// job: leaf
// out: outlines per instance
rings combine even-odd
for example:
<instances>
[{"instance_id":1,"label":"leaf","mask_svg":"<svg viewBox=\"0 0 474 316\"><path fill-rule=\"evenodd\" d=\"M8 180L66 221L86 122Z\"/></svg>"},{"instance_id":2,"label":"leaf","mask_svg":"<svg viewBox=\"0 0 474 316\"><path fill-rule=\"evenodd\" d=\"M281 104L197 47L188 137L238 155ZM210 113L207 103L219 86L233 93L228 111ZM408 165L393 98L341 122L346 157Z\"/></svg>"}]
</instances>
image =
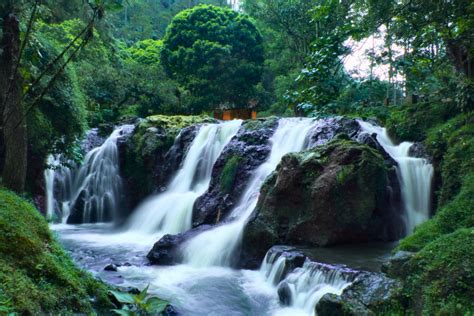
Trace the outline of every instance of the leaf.
<instances>
[{"instance_id":1,"label":"leaf","mask_svg":"<svg viewBox=\"0 0 474 316\"><path fill-rule=\"evenodd\" d=\"M148 284L144 290L143 290L135 297L136 301L141 302L144 300L147 295L148 289L149 289L149 285Z\"/></svg>"},{"instance_id":2,"label":"leaf","mask_svg":"<svg viewBox=\"0 0 474 316\"><path fill-rule=\"evenodd\" d=\"M146 308L147 312L154 314L163 312L169 304L170 303L166 301L158 298L159 297L150 297L146 302Z\"/></svg>"},{"instance_id":3,"label":"leaf","mask_svg":"<svg viewBox=\"0 0 474 316\"><path fill-rule=\"evenodd\" d=\"M125 293L117 291L110 291L108 292L112 293L117 300L122 303L134 304L135 302L134 296L128 293Z\"/></svg>"},{"instance_id":4,"label":"leaf","mask_svg":"<svg viewBox=\"0 0 474 316\"><path fill-rule=\"evenodd\" d=\"M130 310L126 309L112 309L112 311L119 315L129 316L133 316L134 314L134 312Z\"/></svg>"}]
</instances>

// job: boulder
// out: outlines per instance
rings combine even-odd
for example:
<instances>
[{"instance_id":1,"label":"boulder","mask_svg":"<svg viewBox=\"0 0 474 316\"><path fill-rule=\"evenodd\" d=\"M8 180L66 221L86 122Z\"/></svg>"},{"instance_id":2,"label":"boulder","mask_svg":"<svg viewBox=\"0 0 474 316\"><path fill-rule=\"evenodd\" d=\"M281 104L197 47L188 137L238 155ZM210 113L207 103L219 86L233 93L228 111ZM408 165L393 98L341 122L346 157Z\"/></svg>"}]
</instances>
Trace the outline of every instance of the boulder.
<instances>
[{"instance_id":1,"label":"boulder","mask_svg":"<svg viewBox=\"0 0 474 316\"><path fill-rule=\"evenodd\" d=\"M337 139L325 145L299 153L289 154L283 157L275 172L269 176L262 187L257 206L244 232L241 259L248 261L262 259L267 249L276 244L282 244L312 246L326 246L343 243L381 240L385 241L398 239L402 233L402 217L390 205L389 179L386 165L381 155L369 146L352 141Z\"/></svg>"},{"instance_id":2,"label":"boulder","mask_svg":"<svg viewBox=\"0 0 474 316\"><path fill-rule=\"evenodd\" d=\"M174 235L168 234L164 236L158 241L154 245L147 255L148 259L152 265L172 265L177 264L182 262L182 256L179 250L181 245L188 240L203 232L212 228L212 226L208 225L202 225L202 226L195 228L185 232Z\"/></svg>"},{"instance_id":3,"label":"boulder","mask_svg":"<svg viewBox=\"0 0 474 316\"><path fill-rule=\"evenodd\" d=\"M382 271L392 277L402 278L408 274L409 268L408 264L415 254L414 252L404 251L397 251L394 255L390 257L387 261L382 264Z\"/></svg>"},{"instance_id":4,"label":"boulder","mask_svg":"<svg viewBox=\"0 0 474 316\"><path fill-rule=\"evenodd\" d=\"M245 121L234 138L227 145L213 167L211 182L208 191L196 200L193 211L193 228L203 224L215 224L225 218L228 213L239 199L241 194L244 190L254 170L267 159L271 149L269 141L277 126L277 119L273 117L265 119Z\"/></svg>"},{"instance_id":5,"label":"boulder","mask_svg":"<svg viewBox=\"0 0 474 316\"><path fill-rule=\"evenodd\" d=\"M401 287L401 283L393 279L391 279L379 273L375 273L363 272L356 277L352 284L345 288L341 295L327 294L322 297L316 306L315 311L318 316L354 315L376 315L387 311L390 307L394 300L398 299Z\"/></svg>"}]
</instances>

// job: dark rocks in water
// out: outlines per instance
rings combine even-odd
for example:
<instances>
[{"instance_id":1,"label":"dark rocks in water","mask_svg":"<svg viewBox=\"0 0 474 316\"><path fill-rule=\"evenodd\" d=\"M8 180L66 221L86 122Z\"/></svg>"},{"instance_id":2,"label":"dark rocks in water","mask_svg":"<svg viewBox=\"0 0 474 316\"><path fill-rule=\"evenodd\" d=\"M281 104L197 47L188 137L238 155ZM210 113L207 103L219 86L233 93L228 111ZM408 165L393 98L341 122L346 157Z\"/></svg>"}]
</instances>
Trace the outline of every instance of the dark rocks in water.
<instances>
[{"instance_id":1,"label":"dark rocks in water","mask_svg":"<svg viewBox=\"0 0 474 316\"><path fill-rule=\"evenodd\" d=\"M409 268L408 264L415 254L414 252L402 251L398 251L391 257L382 265L382 272L383 272L392 277L402 278L409 274Z\"/></svg>"},{"instance_id":2,"label":"dark rocks in water","mask_svg":"<svg viewBox=\"0 0 474 316\"><path fill-rule=\"evenodd\" d=\"M170 305L168 305L165 309L162 314L165 316L176 316L180 315L176 308L174 306Z\"/></svg>"},{"instance_id":3,"label":"dark rocks in water","mask_svg":"<svg viewBox=\"0 0 474 316\"><path fill-rule=\"evenodd\" d=\"M347 136L349 138L354 140L361 131L361 127L356 120L343 117L338 117L332 117L318 120L315 125L310 132L310 136L308 140L309 144L308 143L309 147L313 147L323 145L334 139L338 135L342 134Z\"/></svg>"},{"instance_id":4,"label":"dark rocks in water","mask_svg":"<svg viewBox=\"0 0 474 316\"><path fill-rule=\"evenodd\" d=\"M344 289L341 295L327 294L322 297L316 306L316 315L323 316L329 315L333 316L340 315L375 315L385 310L389 307L393 300L397 299L401 288L401 283L393 279L391 279L379 273L361 272L348 287Z\"/></svg>"},{"instance_id":5,"label":"dark rocks in water","mask_svg":"<svg viewBox=\"0 0 474 316\"><path fill-rule=\"evenodd\" d=\"M428 153L424 144L420 142L416 142L411 145L408 151L409 156L412 157L418 158L422 158L426 159L431 162L432 159Z\"/></svg>"},{"instance_id":6,"label":"dark rocks in water","mask_svg":"<svg viewBox=\"0 0 474 316\"><path fill-rule=\"evenodd\" d=\"M170 131L164 127L147 126L143 123L123 146L119 146L121 170L123 171L125 186L129 194L129 209L133 209L142 200L150 194L156 191L160 191L170 180L175 171L179 168L189 147L194 139L201 125L193 125L182 128L177 135L178 131Z\"/></svg>"},{"instance_id":7,"label":"dark rocks in water","mask_svg":"<svg viewBox=\"0 0 474 316\"><path fill-rule=\"evenodd\" d=\"M279 258L284 258L285 262L284 268L280 274L280 280L276 280L277 283L282 279L284 279L288 273L297 268L302 267L308 257L302 252L298 250L294 247L282 245L276 245L269 249L266 255L263 263L274 264ZM248 268L255 268L259 266L255 264L250 264L248 263L243 265Z\"/></svg>"},{"instance_id":8,"label":"dark rocks in water","mask_svg":"<svg viewBox=\"0 0 474 316\"><path fill-rule=\"evenodd\" d=\"M246 186L254 170L268 158L271 150L271 146L268 141L275 131L278 123L277 118L270 118L266 119L254 120L245 121L234 138L227 145L213 167L211 183L207 192L196 200L193 211L193 227L205 224L215 224L225 218L228 213L233 207L240 197Z\"/></svg>"},{"instance_id":9,"label":"dark rocks in water","mask_svg":"<svg viewBox=\"0 0 474 316\"><path fill-rule=\"evenodd\" d=\"M182 244L188 240L203 232L212 228L212 226L206 225L202 225L202 226L192 229L186 232L174 235L168 234L164 236L157 242L154 245L147 255L147 257L151 264L156 265L172 265L180 263L182 260L182 256L179 251Z\"/></svg>"},{"instance_id":10,"label":"dark rocks in water","mask_svg":"<svg viewBox=\"0 0 474 316\"><path fill-rule=\"evenodd\" d=\"M117 272L118 270L118 266L114 264L108 264L108 265L104 267L104 271L110 271Z\"/></svg>"},{"instance_id":11,"label":"dark rocks in water","mask_svg":"<svg viewBox=\"0 0 474 316\"><path fill-rule=\"evenodd\" d=\"M98 128L95 128L88 130L83 140L81 141L80 146L83 152L87 153L91 150L102 145L105 141L107 137L108 136L101 135ZM111 130L109 134L112 132Z\"/></svg>"},{"instance_id":12,"label":"dark rocks in water","mask_svg":"<svg viewBox=\"0 0 474 316\"><path fill-rule=\"evenodd\" d=\"M309 246L325 246L344 243L362 242L379 240L386 241L398 239L402 234L400 227L403 227L401 216L390 205L390 196L388 192L389 178L384 160L378 152L370 147L353 141L336 140L326 145L302 152L289 154L284 157L274 173L268 177L261 189L257 207L244 231L241 257L243 261L257 261L262 259L267 249L276 244L283 244Z\"/></svg>"},{"instance_id":13,"label":"dark rocks in water","mask_svg":"<svg viewBox=\"0 0 474 316\"><path fill-rule=\"evenodd\" d=\"M285 281L284 281L279 284L278 285L277 292L279 300L282 305L287 306L291 305L292 301L291 294L291 290L289 284Z\"/></svg>"}]
</instances>

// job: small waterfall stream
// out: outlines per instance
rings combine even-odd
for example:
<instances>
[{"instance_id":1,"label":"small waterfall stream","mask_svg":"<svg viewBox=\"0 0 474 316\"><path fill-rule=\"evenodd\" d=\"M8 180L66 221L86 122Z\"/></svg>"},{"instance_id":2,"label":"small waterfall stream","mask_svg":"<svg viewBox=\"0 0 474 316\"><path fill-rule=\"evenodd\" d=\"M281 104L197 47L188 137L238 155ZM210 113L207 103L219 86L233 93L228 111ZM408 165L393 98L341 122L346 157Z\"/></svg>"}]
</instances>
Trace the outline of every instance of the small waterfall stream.
<instances>
[{"instance_id":1,"label":"small waterfall stream","mask_svg":"<svg viewBox=\"0 0 474 316\"><path fill-rule=\"evenodd\" d=\"M195 200L207 190L211 180L212 168L225 146L237 132L242 121L235 120L216 124L207 124L202 126L192 143L186 156L182 166L172 180L166 191L150 198L139 205L127 222L127 231L136 232L142 234L152 234L158 232L175 234L191 228L192 211Z\"/></svg>"},{"instance_id":2,"label":"small waterfall stream","mask_svg":"<svg viewBox=\"0 0 474 316\"><path fill-rule=\"evenodd\" d=\"M292 271L287 276L283 275L286 269L287 264L286 259L283 255L280 256L276 253L266 254L260 269L260 272L270 284L276 288L283 286L287 289L289 302L289 307L278 313L286 315L297 314L315 315L315 307L321 298L326 294L330 293L340 295L346 287L350 285L352 281L351 277L339 270L335 269L330 269L322 265L311 262L307 260L303 266Z\"/></svg>"},{"instance_id":3,"label":"small waterfall stream","mask_svg":"<svg viewBox=\"0 0 474 316\"><path fill-rule=\"evenodd\" d=\"M413 143L409 142L403 142L398 145L394 144L388 135L387 129L363 121L359 121L360 126L368 133L377 135L377 140L385 150L398 164L398 175L401 186L402 196L404 204L406 233L411 234L416 226L429 219L430 212L431 188L434 170L432 165L424 158L409 157L409 150Z\"/></svg>"},{"instance_id":4,"label":"small waterfall stream","mask_svg":"<svg viewBox=\"0 0 474 316\"><path fill-rule=\"evenodd\" d=\"M243 230L248 219L252 213L257 203L261 186L269 174L274 171L283 156L288 153L302 150L307 142L306 135L314 123L313 119L293 119L280 119L278 125L277 129L271 139L272 148L268 160L258 167L255 171L239 203L231 212L230 217L233 221L227 224L219 226L211 230L202 233L192 239L185 244L183 249L184 261L189 264L200 267L211 266L226 266L230 265L232 257L241 239Z\"/></svg>"},{"instance_id":5,"label":"small waterfall stream","mask_svg":"<svg viewBox=\"0 0 474 316\"><path fill-rule=\"evenodd\" d=\"M117 141L125 133L130 133L133 129L133 125L124 125L115 129L102 145L93 149L86 154L83 164L76 169L63 166L59 166L59 162L52 157L48 158L53 169L45 170L45 179L47 195L47 214L52 218L56 212L62 223L66 223L71 215L71 211L80 203L81 221L83 223L112 221L117 217L120 206L122 191L122 181L118 171L119 166ZM55 187L59 190L57 196L54 195Z\"/></svg>"}]
</instances>

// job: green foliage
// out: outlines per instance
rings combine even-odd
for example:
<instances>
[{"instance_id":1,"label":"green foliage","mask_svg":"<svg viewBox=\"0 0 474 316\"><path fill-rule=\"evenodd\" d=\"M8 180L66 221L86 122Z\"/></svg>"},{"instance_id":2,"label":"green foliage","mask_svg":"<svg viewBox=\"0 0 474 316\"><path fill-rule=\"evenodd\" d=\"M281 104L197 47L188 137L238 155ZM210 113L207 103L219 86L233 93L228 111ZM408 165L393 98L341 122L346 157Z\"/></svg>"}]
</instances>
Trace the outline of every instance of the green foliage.
<instances>
[{"instance_id":1,"label":"green foliage","mask_svg":"<svg viewBox=\"0 0 474 316\"><path fill-rule=\"evenodd\" d=\"M432 127L438 126L456 114L453 103L431 102L421 102L414 104L408 104L401 107L396 107L392 108L391 114L386 123L388 129L391 136L398 140L419 141L424 140Z\"/></svg>"},{"instance_id":2,"label":"green foliage","mask_svg":"<svg viewBox=\"0 0 474 316\"><path fill-rule=\"evenodd\" d=\"M219 106L232 107L247 107L254 98L256 87L261 78L263 61L263 49L261 35L248 17L231 10L207 5L203 5L183 11L176 15L169 27L163 40L163 48L161 56L162 63L166 71L190 92L189 111L195 113L215 108Z\"/></svg>"},{"instance_id":3,"label":"green foliage","mask_svg":"<svg viewBox=\"0 0 474 316\"><path fill-rule=\"evenodd\" d=\"M123 304L122 309L113 309L114 312L119 315L161 315L169 304L167 301L162 300L157 297L152 296L148 294L148 285L145 289L138 294L134 294L116 291L109 291L119 302Z\"/></svg>"},{"instance_id":4,"label":"green foliage","mask_svg":"<svg viewBox=\"0 0 474 316\"><path fill-rule=\"evenodd\" d=\"M122 46L121 51L126 79L123 79L124 83L124 94L122 104L127 105L124 109L129 109L131 105L135 105L133 114L143 117L159 113L174 114L182 112L179 87L165 75L164 71L160 63L160 59L162 47L162 41L148 40L144 40L136 43L128 48ZM122 110L122 114L127 113Z\"/></svg>"},{"instance_id":5,"label":"green foliage","mask_svg":"<svg viewBox=\"0 0 474 316\"><path fill-rule=\"evenodd\" d=\"M421 313L429 315L469 315L474 313L474 290L472 286L474 282L474 251L474 227L462 228L438 238L428 244L409 261L409 274L403 290L406 296L411 298L411 308L416 313Z\"/></svg>"},{"instance_id":6,"label":"green foliage","mask_svg":"<svg viewBox=\"0 0 474 316\"><path fill-rule=\"evenodd\" d=\"M91 313L95 308L100 310L109 308L110 303L107 297L107 288L101 283L93 279L91 275L76 268L69 257L52 236L45 220L37 210L29 203L9 191L0 189L0 241L0 301L1 309L11 312L22 314L65 313ZM92 298L95 302L93 307L91 302Z\"/></svg>"},{"instance_id":7,"label":"green foliage","mask_svg":"<svg viewBox=\"0 0 474 316\"><path fill-rule=\"evenodd\" d=\"M231 192L239 166L239 163L242 161L242 157L238 155L234 155L229 158L226 162L222 171L220 178L220 187L222 192L227 193Z\"/></svg>"}]
</instances>

